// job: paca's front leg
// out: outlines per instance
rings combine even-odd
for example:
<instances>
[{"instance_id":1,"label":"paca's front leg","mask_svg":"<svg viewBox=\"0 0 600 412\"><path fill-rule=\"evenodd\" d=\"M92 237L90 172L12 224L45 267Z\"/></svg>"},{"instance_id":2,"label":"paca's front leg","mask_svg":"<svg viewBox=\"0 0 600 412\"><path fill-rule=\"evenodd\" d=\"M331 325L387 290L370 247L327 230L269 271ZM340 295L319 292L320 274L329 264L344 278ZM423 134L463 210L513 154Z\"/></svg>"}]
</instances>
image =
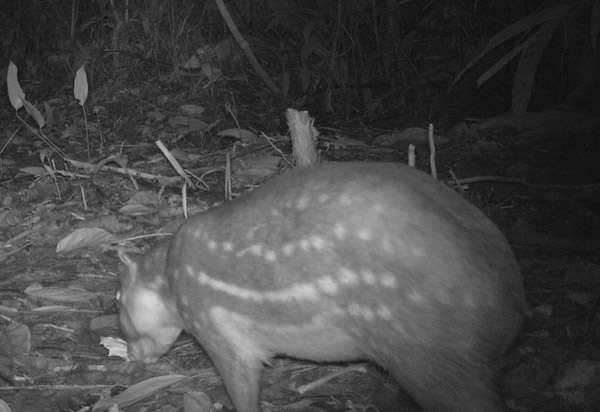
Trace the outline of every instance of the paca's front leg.
<instances>
[{"instance_id":1,"label":"paca's front leg","mask_svg":"<svg viewBox=\"0 0 600 412\"><path fill-rule=\"evenodd\" d=\"M203 342L203 346L213 361L222 379L237 412L260 412L259 401L260 386L261 374L263 367L262 361L257 357L247 352L243 353L237 348L230 347L230 342L223 341L213 336L214 342L221 342L223 345L215 345Z\"/></svg>"}]
</instances>

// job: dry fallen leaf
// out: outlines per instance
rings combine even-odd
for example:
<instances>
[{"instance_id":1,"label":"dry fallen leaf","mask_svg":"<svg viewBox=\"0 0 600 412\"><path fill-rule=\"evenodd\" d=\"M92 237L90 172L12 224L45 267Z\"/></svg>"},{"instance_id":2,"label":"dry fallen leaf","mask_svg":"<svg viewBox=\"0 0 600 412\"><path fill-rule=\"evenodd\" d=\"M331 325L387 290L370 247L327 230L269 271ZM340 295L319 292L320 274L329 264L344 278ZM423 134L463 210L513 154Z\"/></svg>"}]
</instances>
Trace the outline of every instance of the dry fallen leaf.
<instances>
[{"instance_id":1,"label":"dry fallen leaf","mask_svg":"<svg viewBox=\"0 0 600 412\"><path fill-rule=\"evenodd\" d=\"M81 248L104 246L108 244L114 240L114 235L103 229L97 228L82 228L75 230L64 238L59 241L56 249L56 253L67 252Z\"/></svg>"},{"instance_id":2,"label":"dry fallen leaf","mask_svg":"<svg viewBox=\"0 0 600 412\"><path fill-rule=\"evenodd\" d=\"M110 398L101 400L94 405L92 411L108 408L116 404L120 407L131 405L147 397L151 396L172 385L184 379L187 379L187 376L181 375L167 375L149 379L138 383L137 383L118 395Z\"/></svg>"},{"instance_id":3,"label":"dry fallen leaf","mask_svg":"<svg viewBox=\"0 0 600 412\"><path fill-rule=\"evenodd\" d=\"M88 301L97 295L86 290L77 288L46 287L40 288L38 284L25 289L26 295L32 298L56 302L67 302L71 303L84 302Z\"/></svg>"}]
</instances>

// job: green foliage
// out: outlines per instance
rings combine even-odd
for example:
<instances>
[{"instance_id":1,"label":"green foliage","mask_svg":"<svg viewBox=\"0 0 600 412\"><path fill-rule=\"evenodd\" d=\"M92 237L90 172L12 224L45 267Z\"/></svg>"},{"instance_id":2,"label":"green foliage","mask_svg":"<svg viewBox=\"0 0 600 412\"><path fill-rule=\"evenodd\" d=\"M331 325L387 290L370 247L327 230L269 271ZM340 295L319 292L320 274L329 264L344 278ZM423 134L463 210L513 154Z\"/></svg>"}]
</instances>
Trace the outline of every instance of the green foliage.
<instances>
[{"instance_id":1,"label":"green foliage","mask_svg":"<svg viewBox=\"0 0 600 412\"><path fill-rule=\"evenodd\" d=\"M504 28L491 38L485 48L467 64L455 78L454 82L458 81L462 75L484 57L492 53L506 43L513 40L511 47L492 64L477 80L477 84L481 85L493 78L494 75L514 59L518 60L513 82L511 112L520 115L527 111L534 85L535 76L542 59L554 36L560 32L563 36L562 50L559 49L561 56L569 56L575 59L575 65L580 69L574 74L580 78L567 84L571 87L598 88L598 42L600 31L600 2L591 0L578 0L551 5L535 12ZM583 37L578 33L582 27L589 29ZM572 52L567 54L567 48Z\"/></svg>"},{"instance_id":2,"label":"green foliage","mask_svg":"<svg viewBox=\"0 0 600 412\"><path fill-rule=\"evenodd\" d=\"M515 113L563 102L577 102L599 87L598 33L600 29L600 3L596 0L545 1L495 0L383 0L379 1L355 0L321 1L313 0L225 0L236 26L270 79L276 82L288 101L315 112L375 114L394 108L395 115L427 110L455 83L453 90L475 85L474 75L483 95L494 96ZM26 56L41 51L39 46L28 45L28 38L37 39L51 60L69 68L69 78L85 61L91 81L119 76L144 79L151 77L186 82L214 93L217 85L232 78L245 79L254 92L261 92L254 68L249 66L212 0L158 0L45 2L9 0L11 7L0 9L0 21L6 29L0 35L0 39L14 46L8 58L17 53L26 60L12 57L23 69L24 78L34 69ZM59 52L74 46L76 54L58 58ZM187 63L197 57L197 63L191 70Z\"/></svg>"}]
</instances>

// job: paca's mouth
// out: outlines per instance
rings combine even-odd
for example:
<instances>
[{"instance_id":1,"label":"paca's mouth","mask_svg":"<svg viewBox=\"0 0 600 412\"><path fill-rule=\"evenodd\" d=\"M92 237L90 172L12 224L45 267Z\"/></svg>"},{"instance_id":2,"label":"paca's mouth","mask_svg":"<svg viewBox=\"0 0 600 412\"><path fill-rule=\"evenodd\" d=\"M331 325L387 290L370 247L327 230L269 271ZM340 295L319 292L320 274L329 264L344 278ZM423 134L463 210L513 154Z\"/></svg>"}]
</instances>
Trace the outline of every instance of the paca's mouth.
<instances>
[{"instance_id":1,"label":"paca's mouth","mask_svg":"<svg viewBox=\"0 0 600 412\"><path fill-rule=\"evenodd\" d=\"M146 337L141 337L143 338L128 342L128 354L129 360L140 363L147 364L151 364L157 362L160 357L170 349L170 344L167 348L159 347L155 341Z\"/></svg>"}]
</instances>

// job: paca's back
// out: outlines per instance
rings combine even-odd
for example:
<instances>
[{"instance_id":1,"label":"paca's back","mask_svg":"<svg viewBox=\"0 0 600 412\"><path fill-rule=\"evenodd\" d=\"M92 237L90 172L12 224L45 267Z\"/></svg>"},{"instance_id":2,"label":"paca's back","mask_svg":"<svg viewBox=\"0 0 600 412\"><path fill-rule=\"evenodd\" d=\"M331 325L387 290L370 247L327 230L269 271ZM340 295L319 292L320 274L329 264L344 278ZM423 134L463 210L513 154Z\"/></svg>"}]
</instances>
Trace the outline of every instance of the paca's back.
<instances>
[{"instance_id":1,"label":"paca's back","mask_svg":"<svg viewBox=\"0 0 600 412\"><path fill-rule=\"evenodd\" d=\"M421 172L399 165L380 163L336 163L288 172L236 200L219 206L188 221L163 249L167 259L163 267L170 292L160 291L160 299L173 307L164 313L182 328L191 332L212 357L239 412L257 411L261 364L277 354L318 361L371 359L387 369L426 411L496 412L506 410L496 391L495 370L499 357L518 333L526 308L519 269L506 240L486 216L455 193ZM140 274L153 272L157 259L142 259Z\"/></svg>"}]
</instances>

